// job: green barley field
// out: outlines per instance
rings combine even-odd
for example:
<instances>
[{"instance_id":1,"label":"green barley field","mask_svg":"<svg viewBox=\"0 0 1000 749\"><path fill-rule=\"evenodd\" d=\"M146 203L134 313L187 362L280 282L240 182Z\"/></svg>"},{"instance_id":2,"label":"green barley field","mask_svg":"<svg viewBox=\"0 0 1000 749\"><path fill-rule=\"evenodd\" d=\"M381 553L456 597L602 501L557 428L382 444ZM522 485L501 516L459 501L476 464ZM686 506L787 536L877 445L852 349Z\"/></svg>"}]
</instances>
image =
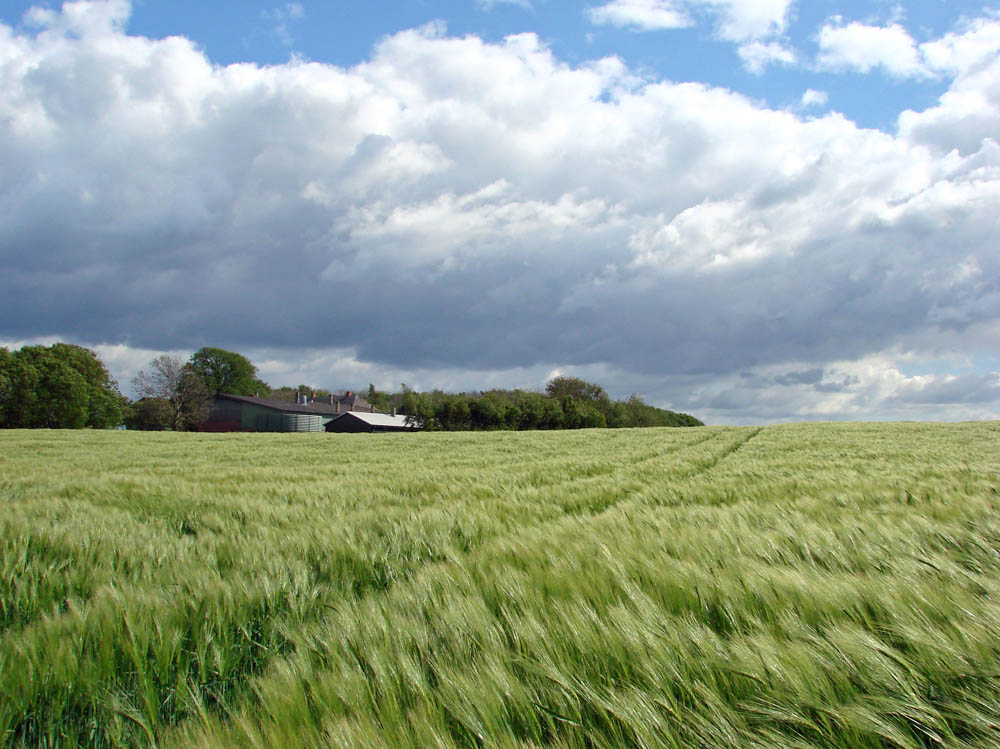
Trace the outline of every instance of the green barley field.
<instances>
[{"instance_id":1,"label":"green barley field","mask_svg":"<svg viewBox=\"0 0 1000 749\"><path fill-rule=\"evenodd\" d=\"M906 424L791 425L770 427L364 435L0 431L0 735L5 746L302 747L1000 747L1000 423Z\"/></svg>"}]
</instances>

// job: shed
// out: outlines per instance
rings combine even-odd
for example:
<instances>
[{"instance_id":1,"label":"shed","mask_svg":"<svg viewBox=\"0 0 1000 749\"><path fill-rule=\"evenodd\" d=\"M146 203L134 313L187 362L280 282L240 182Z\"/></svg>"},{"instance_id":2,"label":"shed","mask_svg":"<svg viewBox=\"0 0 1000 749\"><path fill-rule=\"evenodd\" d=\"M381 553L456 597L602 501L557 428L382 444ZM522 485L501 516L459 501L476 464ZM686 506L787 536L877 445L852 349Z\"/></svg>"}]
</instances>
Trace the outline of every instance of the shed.
<instances>
[{"instance_id":1,"label":"shed","mask_svg":"<svg viewBox=\"0 0 1000 749\"><path fill-rule=\"evenodd\" d=\"M327 432L355 433L416 431L420 428L412 424L407 424L407 417L402 415L395 415L358 411L345 413L335 418L326 424L325 428Z\"/></svg>"}]
</instances>

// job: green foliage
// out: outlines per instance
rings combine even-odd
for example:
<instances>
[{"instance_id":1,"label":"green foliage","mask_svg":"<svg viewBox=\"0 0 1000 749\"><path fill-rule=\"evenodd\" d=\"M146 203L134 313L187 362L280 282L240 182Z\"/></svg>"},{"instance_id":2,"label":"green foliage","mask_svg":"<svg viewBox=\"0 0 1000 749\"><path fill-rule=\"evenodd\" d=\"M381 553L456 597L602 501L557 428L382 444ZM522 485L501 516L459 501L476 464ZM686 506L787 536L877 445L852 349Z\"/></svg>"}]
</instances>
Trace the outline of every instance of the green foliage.
<instances>
[{"instance_id":1,"label":"green foliage","mask_svg":"<svg viewBox=\"0 0 1000 749\"><path fill-rule=\"evenodd\" d=\"M434 398L435 418L440 428L451 431L468 429L471 422L471 411L468 398L462 395L440 394Z\"/></svg>"},{"instance_id":2,"label":"green foliage","mask_svg":"<svg viewBox=\"0 0 1000 749\"><path fill-rule=\"evenodd\" d=\"M26 346L15 352L4 351L0 358L0 425L15 428L107 428L121 424L125 401L103 364L94 352L76 345L57 343L50 346Z\"/></svg>"},{"instance_id":3,"label":"green foliage","mask_svg":"<svg viewBox=\"0 0 1000 749\"><path fill-rule=\"evenodd\" d=\"M171 428L173 423L173 408L170 400L156 397L146 397L130 405L125 419L125 423L128 429L147 431L160 431Z\"/></svg>"},{"instance_id":4,"label":"green foliage","mask_svg":"<svg viewBox=\"0 0 1000 749\"><path fill-rule=\"evenodd\" d=\"M427 395L414 392L403 382L402 387L401 405L399 412L407 417L407 423L415 425L423 429L432 430L436 428L433 405Z\"/></svg>"},{"instance_id":5,"label":"green foliage","mask_svg":"<svg viewBox=\"0 0 1000 749\"><path fill-rule=\"evenodd\" d=\"M632 394L622 406L624 423L629 426L640 427L669 426L703 426L702 422L690 415L665 410L646 404L640 396Z\"/></svg>"},{"instance_id":6,"label":"green foliage","mask_svg":"<svg viewBox=\"0 0 1000 749\"><path fill-rule=\"evenodd\" d=\"M142 369L133 380L132 387L142 399L133 410L132 416L139 418L136 428L154 430L194 430L205 420L211 409L211 396L202 379L189 364L185 364L180 358L164 354L153 360L148 371Z\"/></svg>"},{"instance_id":7,"label":"green foliage","mask_svg":"<svg viewBox=\"0 0 1000 749\"><path fill-rule=\"evenodd\" d=\"M189 365L202 381L210 394L224 393L238 395L251 396L258 393L263 396L269 395L271 389L256 376L257 369L244 355L219 348L203 347L192 355Z\"/></svg>"},{"instance_id":8,"label":"green foliage","mask_svg":"<svg viewBox=\"0 0 1000 749\"><path fill-rule=\"evenodd\" d=\"M564 376L558 376L547 382L545 390L548 397L561 400L565 397L570 397L578 401L593 401L608 400L607 393L600 385L589 383L579 378Z\"/></svg>"},{"instance_id":9,"label":"green foliage","mask_svg":"<svg viewBox=\"0 0 1000 749\"><path fill-rule=\"evenodd\" d=\"M477 430L514 430L604 428L668 426L703 426L702 422L692 416L650 406L634 395L626 402L611 401L602 387L576 378L559 377L550 382L546 394L521 390L493 390L478 394L448 394L437 391L430 393L415 393L404 385L402 395L396 396L403 414L420 414L414 418L428 427L452 431ZM385 411L390 410L388 404L376 406Z\"/></svg>"},{"instance_id":10,"label":"green foliage","mask_svg":"<svg viewBox=\"0 0 1000 749\"><path fill-rule=\"evenodd\" d=\"M368 403L372 405L378 410L385 413L390 412L393 406L392 400L390 395L377 391L373 384L369 384L366 399Z\"/></svg>"},{"instance_id":11,"label":"green foliage","mask_svg":"<svg viewBox=\"0 0 1000 749\"><path fill-rule=\"evenodd\" d=\"M6 416L8 407L13 391L11 366L13 362L13 355L4 347L0 347L0 428L7 425Z\"/></svg>"},{"instance_id":12,"label":"green foliage","mask_svg":"<svg viewBox=\"0 0 1000 749\"><path fill-rule=\"evenodd\" d=\"M484 394L470 403L470 420L474 429L494 429L506 425L507 408L505 403L496 392L491 391Z\"/></svg>"},{"instance_id":13,"label":"green foliage","mask_svg":"<svg viewBox=\"0 0 1000 749\"><path fill-rule=\"evenodd\" d=\"M301 435L0 432L0 499L5 509L0 539L0 732L10 746L430 746L983 747L1000 745L1000 658L995 629L1000 617L1000 469L996 423L787 425L774 427L400 435Z\"/></svg>"}]
</instances>

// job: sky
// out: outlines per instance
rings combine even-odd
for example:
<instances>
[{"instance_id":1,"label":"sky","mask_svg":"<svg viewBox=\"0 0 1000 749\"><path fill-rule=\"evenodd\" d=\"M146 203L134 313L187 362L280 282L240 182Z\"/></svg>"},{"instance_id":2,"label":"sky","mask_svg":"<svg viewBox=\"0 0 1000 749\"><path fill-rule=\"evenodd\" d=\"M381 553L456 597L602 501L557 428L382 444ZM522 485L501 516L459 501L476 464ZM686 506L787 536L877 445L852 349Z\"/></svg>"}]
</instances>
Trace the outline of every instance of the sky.
<instances>
[{"instance_id":1,"label":"sky","mask_svg":"<svg viewBox=\"0 0 1000 749\"><path fill-rule=\"evenodd\" d=\"M185 356L205 345L247 354L271 386L306 384L333 389L433 389L540 388L557 373L600 383L616 398L638 393L652 404L693 414L711 425L816 420L1000 420L1000 6L959 0L911 2L759 0L428 0L349 2L98 0L64 3L0 0L0 346L70 341L96 350L129 395L131 378L161 352Z\"/></svg>"}]
</instances>

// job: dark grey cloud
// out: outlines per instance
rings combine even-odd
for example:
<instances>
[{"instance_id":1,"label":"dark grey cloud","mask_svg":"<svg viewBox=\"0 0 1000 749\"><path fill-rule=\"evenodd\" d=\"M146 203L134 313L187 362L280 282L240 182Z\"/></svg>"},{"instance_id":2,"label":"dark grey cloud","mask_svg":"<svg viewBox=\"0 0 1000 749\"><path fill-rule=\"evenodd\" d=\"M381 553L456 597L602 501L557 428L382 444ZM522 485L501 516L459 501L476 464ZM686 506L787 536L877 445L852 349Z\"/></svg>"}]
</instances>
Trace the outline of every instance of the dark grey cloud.
<instances>
[{"instance_id":1,"label":"dark grey cloud","mask_svg":"<svg viewBox=\"0 0 1000 749\"><path fill-rule=\"evenodd\" d=\"M819 383L823 377L823 369L818 367L807 370L790 372L776 376L773 381L780 385L796 385L805 384L814 385Z\"/></svg>"}]
</instances>

